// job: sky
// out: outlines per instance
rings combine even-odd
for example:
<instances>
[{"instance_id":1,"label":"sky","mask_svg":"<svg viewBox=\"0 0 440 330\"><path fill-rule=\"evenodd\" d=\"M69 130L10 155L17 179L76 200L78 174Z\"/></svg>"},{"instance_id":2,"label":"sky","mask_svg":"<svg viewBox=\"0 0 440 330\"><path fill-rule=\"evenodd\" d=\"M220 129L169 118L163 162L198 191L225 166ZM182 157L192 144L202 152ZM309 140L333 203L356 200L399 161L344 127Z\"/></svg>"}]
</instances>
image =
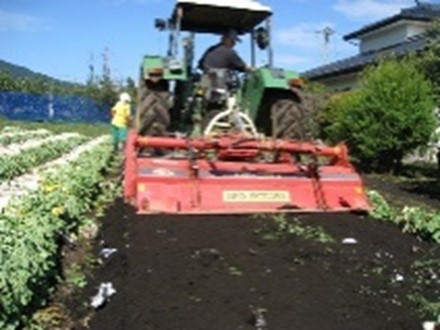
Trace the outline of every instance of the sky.
<instances>
[{"instance_id":1,"label":"sky","mask_svg":"<svg viewBox=\"0 0 440 330\"><path fill-rule=\"evenodd\" d=\"M85 82L88 76L89 66L92 62L98 75L102 70L103 56L106 48L113 79L122 80L129 76L137 80L142 56L146 54L166 54L168 34L154 30L154 18L168 18L176 0L0 0L0 59L67 81ZM414 6L415 0L260 0L260 2L271 7L274 11L273 24L273 43L275 55L275 64L279 67L294 69L300 72L323 64L327 60L332 61L354 55L358 52L358 46L342 41L343 36L365 25L399 12L402 7ZM209 45L218 42L218 36L203 36L197 39L197 58ZM317 32L326 27L332 28L336 33L331 37L327 57L325 51L323 35ZM244 59L249 59L249 42L243 42L236 48ZM260 56L257 64L265 64L264 56ZM439 4L440 0L430 1Z\"/></svg>"}]
</instances>

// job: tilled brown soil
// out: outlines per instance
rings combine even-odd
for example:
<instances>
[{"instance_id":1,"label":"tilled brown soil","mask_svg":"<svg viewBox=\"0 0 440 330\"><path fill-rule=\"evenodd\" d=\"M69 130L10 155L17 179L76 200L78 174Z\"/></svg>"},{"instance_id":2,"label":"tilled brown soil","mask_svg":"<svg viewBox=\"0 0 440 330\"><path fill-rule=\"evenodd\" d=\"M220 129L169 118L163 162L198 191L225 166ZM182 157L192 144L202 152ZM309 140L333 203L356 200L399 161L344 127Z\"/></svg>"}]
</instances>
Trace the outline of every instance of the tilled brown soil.
<instances>
[{"instance_id":1,"label":"tilled brown soil","mask_svg":"<svg viewBox=\"0 0 440 330\"><path fill-rule=\"evenodd\" d=\"M398 228L359 216L348 214L287 216L288 219L298 218L302 224L322 228L335 239L334 243L323 243L288 234L268 241L268 235L275 232L273 220L239 216L219 217L189 217L137 216L132 208L118 201L108 210L101 233L101 245L118 249L93 276L86 291L86 296L95 293L100 282L112 282L118 293L89 321L90 328L98 330L125 329L198 330L270 329L281 330L351 329L421 329L421 319L415 310L415 305L406 298L410 294L420 292L428 296L438 295L438 283L416 284L425 275L424 271L417 273L413 262L440 257L440 251L433 245L420 242L414 237L401 234ZM345 238L358 239L357 245L345 245L340 242ZM256 317L267 326L257 327Z\"/></svg>"},{"instance_id":2,"label":"tilled brown soil","mask_svg":"<svg viewBox=\"0 0 440 330\"><path fill-rule=\"evenodd\" d=\"M398 207L402 207L406 205L413 206L420 206L436 210L440 209L440 202L439 181L433 178L430 180L419 182L393 182L390 177L366 176L365 175L364 180L369 189L377 190L384 195L385 198L394 205Z\"/></svg>"}]
</instances>

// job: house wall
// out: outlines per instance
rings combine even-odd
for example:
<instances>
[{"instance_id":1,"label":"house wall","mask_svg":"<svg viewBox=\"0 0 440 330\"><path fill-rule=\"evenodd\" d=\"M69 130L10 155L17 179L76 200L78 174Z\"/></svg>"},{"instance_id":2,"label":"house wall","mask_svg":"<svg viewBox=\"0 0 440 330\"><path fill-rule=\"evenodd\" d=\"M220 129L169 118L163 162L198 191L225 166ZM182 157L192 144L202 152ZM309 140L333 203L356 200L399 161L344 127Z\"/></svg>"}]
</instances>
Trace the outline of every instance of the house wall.
<instances>
[{"instance_id":1,"label":"house wall","mask_svg":"<svg viewBox=\"0 0 440 330\"><path fill-rule=\"evenodd\" d=\"M412 37L416 35L418 35L425 32L426 30L430 25L430 23L415 22L411 24L408 24L407 29L408 37Z\"/></svg>"},{"instance_id":2,"label":"house wall","mask_svg":"<svg viewBox=\"0 0 440 330\"><path fill-rule=\"evenodd\" d=\"M419 34L423 33L429 25L429 23L418 22L404 21L400 21L372 32L368 33L360 38L361 41L360 46L360 52L363 53L371 51L375 51L387 47L401 43L405 41L409 38Z\"/></svg>"}]
</instances>

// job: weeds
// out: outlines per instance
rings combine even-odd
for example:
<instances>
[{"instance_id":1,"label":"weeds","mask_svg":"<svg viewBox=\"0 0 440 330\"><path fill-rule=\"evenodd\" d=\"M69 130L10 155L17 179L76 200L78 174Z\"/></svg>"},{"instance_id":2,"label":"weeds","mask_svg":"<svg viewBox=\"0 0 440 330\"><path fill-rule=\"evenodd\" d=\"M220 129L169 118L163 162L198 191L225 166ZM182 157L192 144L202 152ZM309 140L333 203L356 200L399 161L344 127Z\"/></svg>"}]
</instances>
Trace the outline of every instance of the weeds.
<instances>
[{"instance_id":1,"label":"weeds","mask_svg":"<svg viewBox=\"0 0 440 330\"><path fill-rule=\"evenodd\" d=\"M321 243L330 243L334 242L333 237L324 231L323 227L316 227L308 226L303 224L297 219L290 221L287 220L285 214L280 214L272 216L276 227L266 230L264 236L263 234L263 239L268 240L278 240L291 235L300 237L307 240L312 240Z\"/></svg>"},{"instance_id":2,"label":"weeds","mask_svg":"<svg viewBox=\"0 0 440 330\"><path fill-rule=\"evenodd\" d=\"M370 214L373 218L382 220L391 221L396 218L396 210L394 210L386 200L379 192L372 190L368 191L368 196L369 200L373 207L373 209Z\"/></svg>"},{"instance_id":3,"label":"weeds","mask_svg":"<svg viewBox=\"0 0 440 330\"><path fill-rule=\"evenodd\" d=\"M373 206L373 210L369 214L374 218L380 220L388 221L398 225L401 227L403 232L408 233L415 234L426 240L431 240L437 243L440 243L440 212L429 211L420 207L412 207L406 206L400 210L391 206L379 192L373 190L368 192L368 196L370 201Z\"/></svg>"},{"instance_id":4,"label":"weeds","mask_svg":"<svg viewBox=\"0 0 440 330\"><path fill-rule=\"evenodd\" d=\"M416 304L418 308L418 312L424 317L432 317L437 318L437 321L440 322L440 302L432 302L423 297L423 296L419 294L415 294L413 295L409 295L408 298L411 301Z\"/></svg>"},{"instance_id":5,"label":"weeds","mask_svg":"<svg viewBox=\"0 0 440 330\"><path fill-rule=\"evenodd\" d=\"M232 266L231 265L228 269L228 273L232 276L239 277L243 276L243 271L242 271L236 267Z\"/></svg>"},{"instance_id":6,"label":"weeds","mask_svg":"<svg viewBox=\"0 0 440 330\"><path fill-rule=\"evenodd\" d=\"M66 270L65 279L66 284L69 285L79 288L84 288L87 284L86 276L83 271L82 267L78 264L74 263L76 264L73 264Z\"/></svg>"}]
</instances>

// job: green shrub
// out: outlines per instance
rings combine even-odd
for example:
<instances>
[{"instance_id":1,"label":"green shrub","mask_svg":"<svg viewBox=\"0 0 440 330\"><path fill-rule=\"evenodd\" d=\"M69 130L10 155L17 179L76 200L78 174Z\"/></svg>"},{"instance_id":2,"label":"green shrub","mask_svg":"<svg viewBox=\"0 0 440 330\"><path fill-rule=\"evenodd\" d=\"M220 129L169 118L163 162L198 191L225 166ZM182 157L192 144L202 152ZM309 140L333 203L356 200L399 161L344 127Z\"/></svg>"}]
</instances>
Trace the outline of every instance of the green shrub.
<instances>
[{"instance_id":1,"label":"green shrub","mask_svg":"<svg viewBox=\"0 0 440 330\"><path fill-rule=\"evenodd\" d=\"M431 82L433 86L434 93L438 104L440 101L440 20L436 20L428 29L426 32L426 37L427 43L426 50L419 56L415 57L415 61L420 69L427 77Z\"/></svg>"},{"instance_id":2,"label":"green shrub","mask_svg":"<svg viewBox=\"0 0 440 330\"><path fill-rule=\"evenodd\" d=\"M322 121L324 136L332 142L344 141L348 144L351 154L363 169L383 172L398 171L404 155L427 143L435 127L435 120L433 110L435 106L433 99L431 85L410 60L401 60L389 59L381 62L377 67L367 68L361 77L361 86L358 91L346 93L333 98L323 116Z\"/></svg>"}]
</instances>

